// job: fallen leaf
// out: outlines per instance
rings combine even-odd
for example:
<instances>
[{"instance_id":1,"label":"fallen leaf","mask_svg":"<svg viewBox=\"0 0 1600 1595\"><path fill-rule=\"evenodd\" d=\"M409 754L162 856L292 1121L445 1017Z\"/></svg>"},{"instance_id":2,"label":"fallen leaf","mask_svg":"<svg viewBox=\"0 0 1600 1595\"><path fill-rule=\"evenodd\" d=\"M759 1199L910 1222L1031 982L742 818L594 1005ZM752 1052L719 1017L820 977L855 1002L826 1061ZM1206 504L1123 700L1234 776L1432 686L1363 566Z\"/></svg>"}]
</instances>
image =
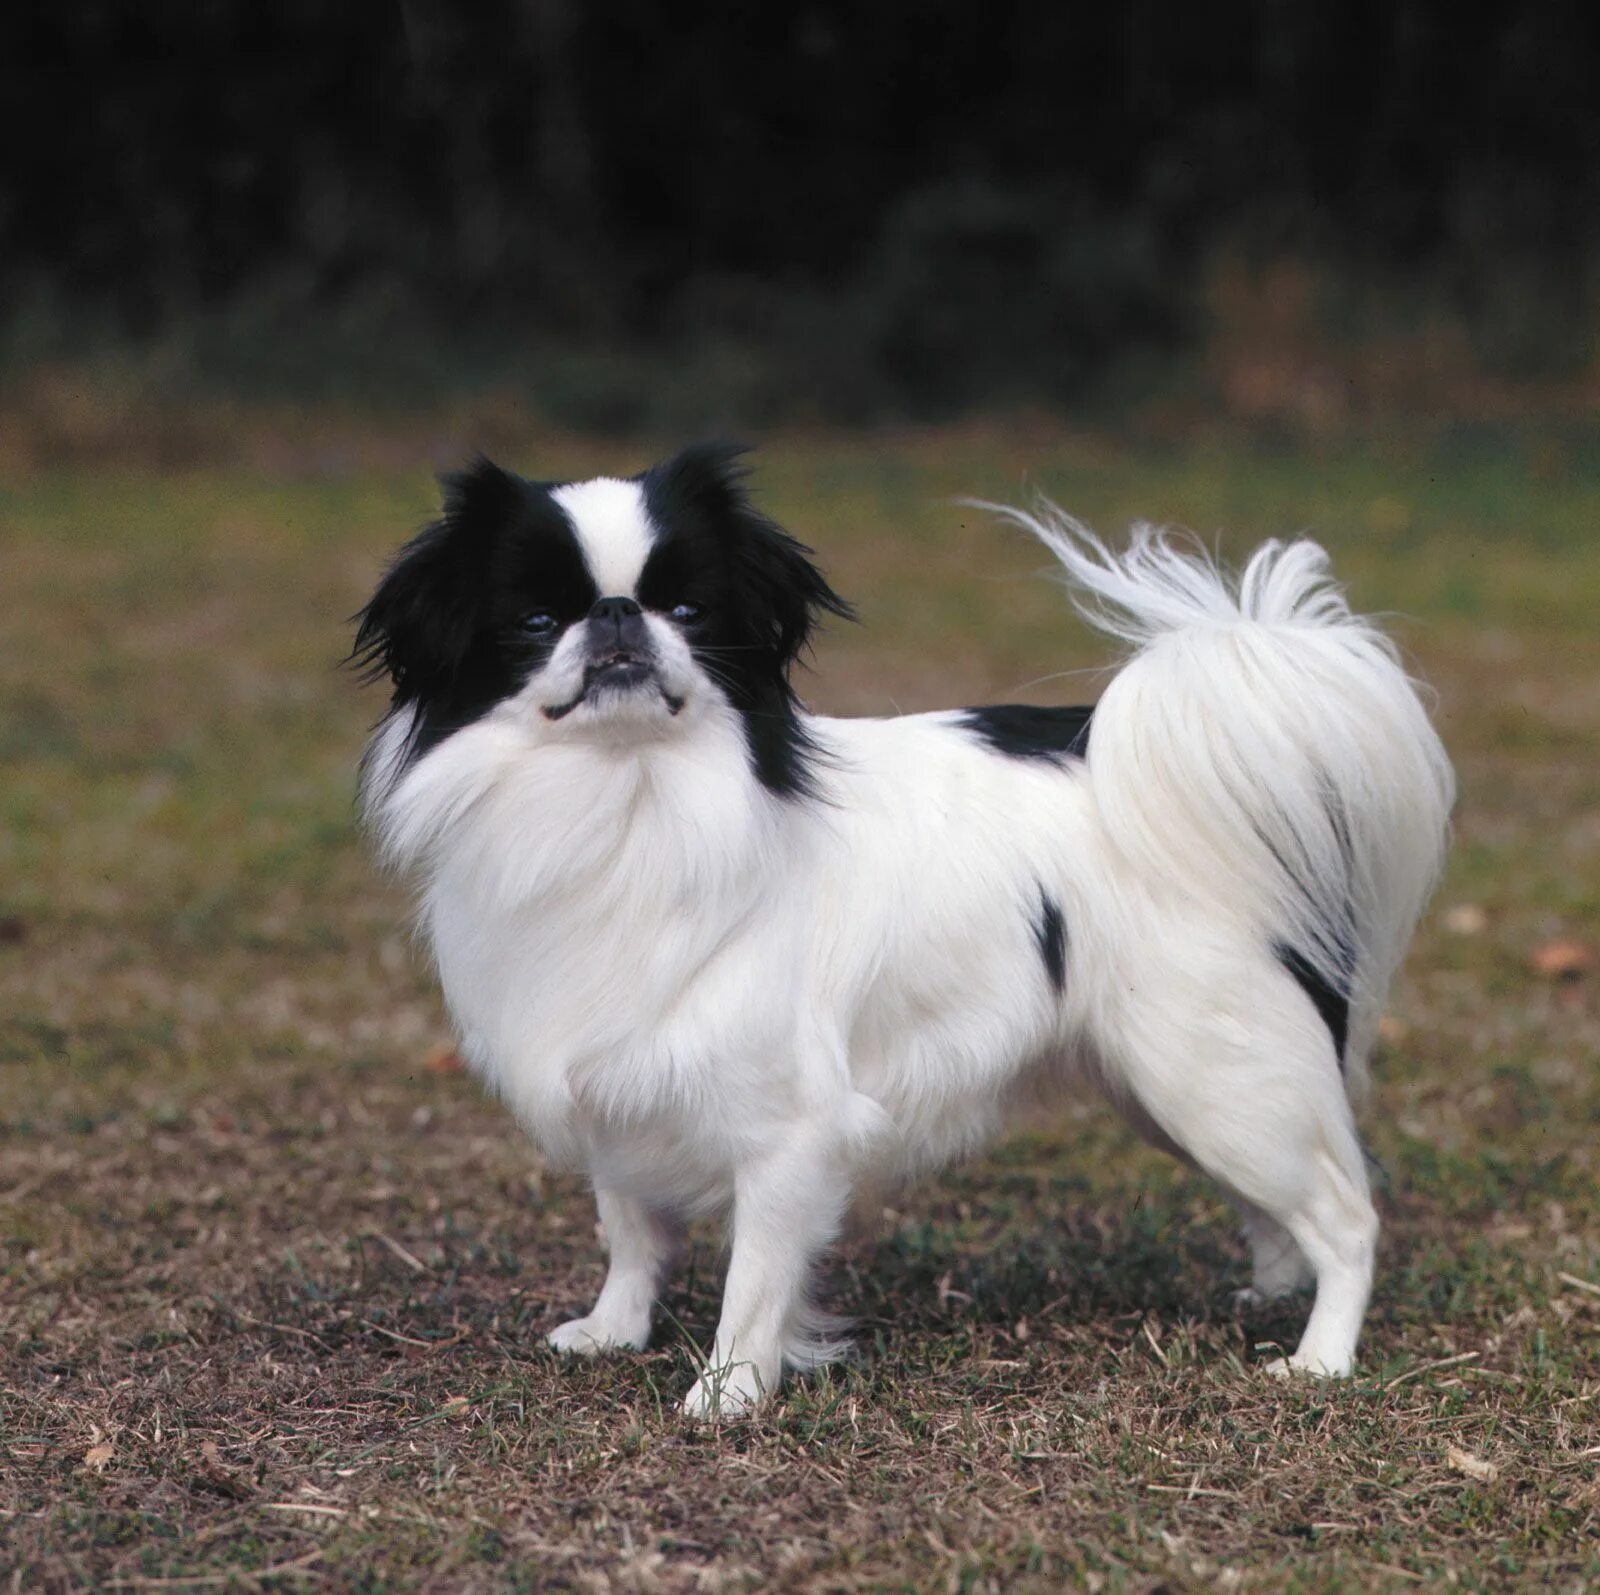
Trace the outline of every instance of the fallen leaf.
<instances>
[{"instance_id":1,"label":"fallen leaf","mask_svg":"<svg viewBox=\"0 0 1600 1595\"><path fill-rule=\"evenodd\" d=\"M1442 924L1448 932L1458 935L1474 935L1482 933L1488 927L1488 915L1481 905L1473 904L1458 904L1446 910L1442 916Z\"/></svg>"},{"instance_id":2,"label":"fallen leaf","mask_svg":"<svg viewBox=\"0 0 1600 1595\"><path fill-rule=\"evenodd\" d=\"M111 1442L107 1441L92 1445L85 1454L82 1464L96 1472L102 1472L114 1456L114 1448Z\"/></svg>"},{"instance_id":3,"label":"fallen leaf","mask_svg":"<svg viewBox=\"0 0 1600 1595\"><path fill-rule=\"evenodd\" d=\"M465 1072L466 1064L454 1047L443 1045L436 1047L429 1052L424 1061L424 1067L427 1072L438 1075L451 1075Z\"/></svg>"},{"instance_id":4,"label":"fallen leaf","mask_svg":"<svg viewBox=\"0 0 1600 1595\"><path fill-rule=\"evenodd\" d=\"M224 1495L236 1500L247 1499L254 1491L224 1461L215 1440L205 1440L200 1447L201 1459L196 1469L196 1474L199 1480Z\"/></svg>"},{"instance_id":5,"label":"fallen leaf","mask_svg":"<svg viewBox=\"0 0 1600 1595\"><path fill-rule=\"evenodd\" d=\"M1559 938L1541 944L1531 952L1529 963L1534 972L1545 978L1555 980L1575 980L1595 966L1596 954L1592 945L1575 939Z\"/></svg>"},{"instance_id":6,"label":"fallen leaf","mask_svg":"<svg viewBox=\"0 0 1600 1595\"><path fill-rule=\"evenodd\" d=\"M1498 1476L1499 1469L1492 1463L1470 1452L1455 1446L1448 1446L1445 1455L1446 1464L1453 1470L1477 1481L1486 1483L1493 1482Z\"/></svg>"}]
</instances>

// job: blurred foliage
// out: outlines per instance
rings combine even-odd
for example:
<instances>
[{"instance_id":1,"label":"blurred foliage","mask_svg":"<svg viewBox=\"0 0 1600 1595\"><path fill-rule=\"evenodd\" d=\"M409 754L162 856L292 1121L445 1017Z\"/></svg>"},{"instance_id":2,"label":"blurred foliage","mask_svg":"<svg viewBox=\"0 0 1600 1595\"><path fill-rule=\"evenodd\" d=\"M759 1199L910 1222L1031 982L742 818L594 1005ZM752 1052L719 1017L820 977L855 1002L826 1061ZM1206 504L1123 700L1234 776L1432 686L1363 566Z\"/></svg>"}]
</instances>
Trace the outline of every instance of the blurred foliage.
<instances>
[{"instance_id":1,"label":"blurred foliage","mask_svg":"<svg viewBox=\"0 0 1600 1595\"><path fill-rule=\"evenodd\" d=\"M1340 282L1426 283L1474 332L1483 361L1521 377L1583 368L1600 204L1600 100L1592 94L1595 13L1573 0L1536 0L1469 10L1422 0L1332 8L1237 0L1201 7L930 0L915 8L807 0L797 6L683 9L632 1L490 0L483 4L212 0L203 7L79 0L0 13L0 127L9 156L0 177L0 356L10 368L121 344L160 345L177 363L292 390L364 371L375 384L422 379L395 361L499 375L513 359L546 370L569 419L614 427L648 419L640 393L679 387L749 416L937 415L976 401L1074 400L1119 368L1182 350L1203 325L1205 271L1218 252L1323 262Z\"/></svg>"}]
</instances>

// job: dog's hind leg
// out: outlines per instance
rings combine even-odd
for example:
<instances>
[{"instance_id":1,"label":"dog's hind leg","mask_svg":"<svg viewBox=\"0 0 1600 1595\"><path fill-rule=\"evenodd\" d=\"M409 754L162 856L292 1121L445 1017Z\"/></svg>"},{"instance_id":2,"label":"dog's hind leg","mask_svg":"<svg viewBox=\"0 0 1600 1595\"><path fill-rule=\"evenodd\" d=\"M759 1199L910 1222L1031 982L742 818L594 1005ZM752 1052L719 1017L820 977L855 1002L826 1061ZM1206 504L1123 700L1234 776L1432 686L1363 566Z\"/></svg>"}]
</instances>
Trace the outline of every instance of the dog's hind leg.
<instances>
[{"instance_id":1,"label":"dog's hind leg","mask_svg":"<svg viewBox=\"0 0 1600 1595\"><path fill-rule=\"evenodd\" d=\"M1277 1300L1313 1285L1316 1275L1291 1234L1269 1214L1233 1192L1234 1201L1240 1212L1242 1231L1252 1255L1252 1285L1234 1292L1234 1303L1241 1309ZM1193 1167L1193 1160L1185 1148L1166 1133L1137 1098L1113 1084L1112 1089L1123 1117L1144 1140Z\"/></svg>"},{"instance_id":2,"label":"dog's hind leg","mask_svg":"<svg viewBox=\"0 0 1600 1595\"><path fill-rule=\"evenodd\" d=\"M1235 1293L1235 1301L1242 1307L1274 1301L1311 1286L1315 1280L1314 1271L1290 1232L1265 1212L1242 1199L1236 1199L1240 1210L1242 1230L1252 1256L1252 1284Z\"/></svg>"},{"instance_id":3,"label":"dog's hind leg","mask_svg":"<svg viewBox=\"0 0 1600 1595\"><path fill-rule=\"evenodd\" d=\"M1268 957L1247 950L1197 979L1193 968L1144 989L1161 992L1158 1001L1131 1005L1105 1058L1116 1087L1131 1096L1162 1134L1262 1219L1253 1238L1258 1279L1275 1288L1299 1280L1302 1262L1316 1278L1316 1301L1298 1349L1273 1368L1340 1376L1350 1373L1372 1281L1377 1228L1364 1161L1331 1038L1304 994ZM1279 1236L1291 1241L1293 1249L1277 1250Z\"/></svg>"},{"instance_id":4,"label":"dog's hind leg","mask_svg":"<svg viewBox=\"0 0 1600 1595\"><path fill-rule=\"evenodd\" d=\"M584 1317L560 1325L547 1336L547 1343L559 1351L588 1355L612 1348L644 1349L650 1339L653 1308L664 1277L681 1245L681 1227L675 1220L630 1197L602 1188L595 1195L610 1254L608 1274L593 1310Z\"/></svg>"}]
</instances>

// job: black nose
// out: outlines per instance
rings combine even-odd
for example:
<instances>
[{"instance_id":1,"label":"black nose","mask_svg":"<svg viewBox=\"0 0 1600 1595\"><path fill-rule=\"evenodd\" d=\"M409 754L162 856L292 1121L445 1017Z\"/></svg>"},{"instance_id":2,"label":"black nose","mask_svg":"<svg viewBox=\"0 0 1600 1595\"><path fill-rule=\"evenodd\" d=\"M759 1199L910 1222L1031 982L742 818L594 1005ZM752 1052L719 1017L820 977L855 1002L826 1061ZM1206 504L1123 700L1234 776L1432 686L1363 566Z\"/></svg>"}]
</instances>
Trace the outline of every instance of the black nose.
<instances>
[{"instance_id":1,"label":"black nose","mask_svg":"<svg viewBox=\"0 0 1600 1595\"><path fill-rule=\"evenodd\" d=\"M597 654L608 652L618 655L643 655L649 652L649 643L640 605L633 598L614 596L601 598L591 608L588 618L591 651Z\"/></svg>"}]
</instances>

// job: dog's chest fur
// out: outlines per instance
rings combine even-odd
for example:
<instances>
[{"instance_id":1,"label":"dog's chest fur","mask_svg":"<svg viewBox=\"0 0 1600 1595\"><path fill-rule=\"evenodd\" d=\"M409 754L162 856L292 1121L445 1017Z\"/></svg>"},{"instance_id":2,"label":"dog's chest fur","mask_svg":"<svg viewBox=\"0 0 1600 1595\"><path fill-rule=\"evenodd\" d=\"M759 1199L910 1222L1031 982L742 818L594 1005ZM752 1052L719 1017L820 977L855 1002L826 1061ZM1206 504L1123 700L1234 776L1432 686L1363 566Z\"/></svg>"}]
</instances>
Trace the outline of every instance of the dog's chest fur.
<instances>
[{"instance_id":1,"label":"dog's chest fur","mask_svg":"<svg viewBox=\"0 0 1600 1595\"><path fill-rule=\"evenodd\" d=\"M794 960L776 909L793 844L781 845L774 802L743 774L743 760L711 756L735 730L709 722L686 746L542 748L534 757L468 729L428 761L454 764L464 804L434 838L422 918L467 1055L551 1155L562 1162L593 1164L597 1140L699 1134L706 1117L724 1118L743 1091L755 1092L755 1060L770 1059L787 1030Z\"/></svg>"}]
</instances>

